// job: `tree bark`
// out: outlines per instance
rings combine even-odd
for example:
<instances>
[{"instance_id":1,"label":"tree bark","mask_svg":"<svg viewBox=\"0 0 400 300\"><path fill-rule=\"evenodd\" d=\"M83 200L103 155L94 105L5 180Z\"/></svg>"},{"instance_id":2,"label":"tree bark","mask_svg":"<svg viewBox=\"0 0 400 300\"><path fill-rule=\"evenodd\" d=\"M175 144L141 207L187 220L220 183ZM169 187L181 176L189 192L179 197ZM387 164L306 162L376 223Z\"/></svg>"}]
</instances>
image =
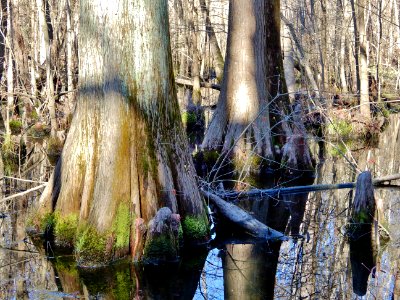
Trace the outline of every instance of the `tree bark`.
<instances>
[{"instance_id":1,"label":"tree bark","mask_svg":"<svg viewBox=\"0 0 400 300\"><path fill-rule=\"evenodd\" d=\"M360 98L360 112L365 118L370 119L371 115L369 97L369 92L368 69L368 51L367 38L365 26L365 13L366 5L365 0L358 0L357 4L358 8L358 12L357 16L359 37L359 53L360 57L359 61L360 65L359 69L360 73L360 88L359 92Z\"/></svg>"},{"instance_id":2,"label":"tree bark","mask_svg":"<svg viewBox=\"0 0 400 300\"><path fill-rule=\"evenodd\" d=\"M143 234L148 224L160 208L168 207L172 213L181 215L184 239L190 241L204 240L208 233L207 218L194 175L194 171L182 126L174 85L168 23L167 1L138 1L118 0L111 3L103 0L91 1L85 0L80 3L80 54L79 73L80 87L77 106L61 157L57 165L52 179L39 203L42 214L47 210L54 211L56 216L55 233L56 240L63 242L69 237L61 231L62 224L70 222L73 239L69 241L74 247L80 265L98 265L133 252L138 260L147 254L147 258L154 259L153 255L163 257L158 251L178 251L172 236L162 235L147 241Z\"/></svg>"},{"instance_id":3,"label":"tree bark","mask_svg":"<svg viewBox=\"0 0 400 300\"><path fill-rule=\"evenodd\" d=\"M212 25L209 14L209 9L205 1L206 0L199 0L201 9L203 16L204 22L205 20L206 31L209 37L209 41L212 55L214 56L215 68L217 80L220 84L222 82L224 69L224 62L223 58L213 26Z\"/></svg>"},{"instance_id":4,"label":"tree bark","mask_svg":"<svg viewBox=\"0 0 400 300\"><path fill-rule=\"evenodd\" d=\"M13 55L12 51L13 47L13 19L12 21L13 13L13 5L12 0L8 0L7 5L7 38L6 36L7 53L7 97L6 116L5 125L6 135L4 144L11 143L11 133L10 122L13 114L14 108L14 82L13 59Z\"/></svg>"},{"instance_id":5,"label":"tree bark","mask_svg":"<svg viewBox=\"0 0 400 300\"><path fill-rule=\"evenodd\" d=\"M288 25L283 22L283 50L284 58L283 63L286 85L288 90L290 102L293 104L295 99L296 85L294 71L294 54L292 42L290 38L290 30L288 27ZM289 14L288 9L286 9L284 13Z\"/></svg>"},{"instance_id":6,"label":"tree bark","mask_svg":"<svg viewBox=\"0 0 400 300\"><path fill-rule=\"evenodd\" d=\"M196 8L193 0L190 0L189 3L190 15L189 24L189 28L191 31L191 47L192 59L191 76L193 80L192 98L193 102L196 106L200 106L202 98L201 99L200 80L200 55L198 47L199 33L197 24L198 20L197 8Z\"/></svg>"},{"instance_id":7,"label":"tree bark","mask_svg":"<svg viewBox=\"0 0 400 300\"><path fill-rule=\"evenodd\" d=\"M267 66L266 50L268 38L266 16L267 6L265 1L253 0L235 0L230 2L229 15L229 23L227 49L222 87L216 111L208 129L202 145L202 149L222 149L222 152L233 154L237 161L243 161L246 168L250 166L252 158L260 156L267 159L273 157L271 142L268 101L270 97L266 78L273 75L267 72L277 66ZM276 95L271 93L272 97Z\"/></svg>"}]
</instances>

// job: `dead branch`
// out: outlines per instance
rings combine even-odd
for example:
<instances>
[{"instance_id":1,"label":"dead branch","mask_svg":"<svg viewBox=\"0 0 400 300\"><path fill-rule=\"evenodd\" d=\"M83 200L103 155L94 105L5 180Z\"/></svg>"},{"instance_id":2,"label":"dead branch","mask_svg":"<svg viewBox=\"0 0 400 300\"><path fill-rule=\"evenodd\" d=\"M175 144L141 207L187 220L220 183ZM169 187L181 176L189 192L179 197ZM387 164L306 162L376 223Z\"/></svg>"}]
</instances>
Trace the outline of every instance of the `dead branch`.
<instances>
[{"instance_id":1,"label":"dead branch","mask_svg":"<svg viewBox=\"0 0 400 300\"><path fill-rule=\"evenodd\" d=\"M261 239L273 239L286 240L287 238L284 234L269 227L254 218L244 210L233 204L225 201L214 193L207 191L203 188L201 188L201 193L216 207L218 212L227 219L237 225L244 229L247 233L254 237Z\"/></svg>"},{"instance_id":2,"label":"dead branch","mask_svg":"<svg viewBox=\"0 0 400 300\"><path fill-rule=\"evenodd\" d=\"M38 190L42 188L46 187L47 183L45 183L30 189L24 191L4 198L0 200L0 203L7 202L5 201L11 200L16 198L21 197L30 193Z\"/></svg>"},{"instance_id":3,"label":"dead branch","mask_svg":"<svg viewBox=\"0 0 400 300\"><path fill-rule=\"evenodd\" d=\"M201 82L200 83L200 87L214 89L220 91L221 89L221 85L203 81ZM178 77L176 78L175 79L175 83L179 85L193 86L193 82L191 79L187 79Z\"/></svg>"},{"instance_id":4,"label":"dead branch","mask_svg":"<svg viewBox=\"0 0 400 300\"><path fill-rule=\"evenodd\" d=\"M247 191L238 192L232 191L218 194L219 197L228 198L246 198L268 196L273 196L289 194L303 193L317 191L337 189L354 188L356 187L356 182L349 182L351 183L329 184L323 184L304 186L289 187L285 188L269 189L254 189ZM400 179L400 173L395 174L374 179L372 181L374 186L384 186L392 181Z\"/></svg>"}]
</instances>

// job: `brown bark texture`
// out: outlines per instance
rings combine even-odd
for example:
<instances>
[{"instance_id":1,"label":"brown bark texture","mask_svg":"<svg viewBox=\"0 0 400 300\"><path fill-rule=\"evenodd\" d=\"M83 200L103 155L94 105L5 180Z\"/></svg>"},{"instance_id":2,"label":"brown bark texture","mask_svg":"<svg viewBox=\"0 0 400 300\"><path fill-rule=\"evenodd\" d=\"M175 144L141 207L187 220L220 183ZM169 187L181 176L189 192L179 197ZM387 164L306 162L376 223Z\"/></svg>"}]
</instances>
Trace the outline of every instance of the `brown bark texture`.
<instances>
[{"instance_id":1,"label":"brown bark texture","mask_svg":"<svg viewBox=\"0 0 400 300\"><path fill-rule=\"evenodd\" d=\"M267 6L265 1L251 1L235 0L230 2L227 50L225 61L224 76L217 108L209 127L202 145L203 149L223 150L222 152L233 154L237 160L245 161L249 165L252 158L260 156L266 158L273 158L271 142L268 101L272 95L268 89L269 71L275 67L267 65L272 57L266 57L266 48L269 41L266 16Z\"/></svg>"},{"instance_id":2,"label":"brown bark texture","mask_svg":"<svg viewBox=\"0 0 400 300\"><path fill-rule=\"evenodd\" d=\"M173 214L179 214L178 221L182 220L183 236L188 239L199 239L199 235L193 237L187 232L187 218L208 226L204 208L194 175L194 168L189 154L185 135L182 128L174 84L168 28L167 1L135 1L119 0L112 3L100 1L80 1L80 54L79 77L80 85L77 106L62 154L50 182L39 203L39 213L55 212L55 236L59 241L64 238L60 229L67 220L74 220L71 244L73 244L78 263L84 265L98 265L126 255L133 249L142 249L140 253L135 253L137 259L141 259L147 245L154 250L145 235L147 225L161 207L168 207ZM206 238L207 230L203 231L200 238ZM152 255L157 256L157 251L147 251ZM171 242L170 246L175 250L175 244ZM165 236L166 241L174 238Z\"/></svg>"}]
</instances>

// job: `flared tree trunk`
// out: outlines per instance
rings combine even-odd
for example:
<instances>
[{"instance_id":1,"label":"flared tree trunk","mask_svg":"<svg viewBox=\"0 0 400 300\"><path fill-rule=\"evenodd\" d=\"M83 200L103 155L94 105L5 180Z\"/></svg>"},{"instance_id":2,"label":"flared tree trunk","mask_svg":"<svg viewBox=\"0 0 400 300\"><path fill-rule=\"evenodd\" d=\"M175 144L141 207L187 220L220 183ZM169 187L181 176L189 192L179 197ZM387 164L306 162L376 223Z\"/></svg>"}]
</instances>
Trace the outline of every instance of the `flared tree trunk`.
<instances>
[{"instance_id":1,"label":"flared tree trunk","mask_svg":"<svg viewBox=\"0 0 400 300\"><path fill-rule=\"evenodd\" d=\"M249 174L256 174L266 165L271 165L274 157L274 151L272 147L272 134L276 144L282 147L285 143L291 142L285 149L284 159L297 162L310 168L308 146L302 133L295 129L304 125L293 122L294 130L288 130L293 125L286 122L291 112L289 99L287 95L284 75L280 37L280 1L240 0L230 1L228 39L223 82L217 108L205 136L202 146L203 150L221 150L225 157L233 158L234 167L240 181ZM294 135L289 142L289 135Z\"/></svg>"},{"instance_id":2,"label":"flared tree trunk","mask_svg":"<svg viewBox=\"0 0 400 300\"><path fill-rule=\"evenodd\" d=\"M118 0L111 2L107 0L85 1L80 2L79 76L80 84L77 106L61 157L49 184L40 201L40 213L54 212L54 233L58 243L73 246L80 265L94 265L101 264L130 253L136 259L175 259L178 248L179 221L182 220L183 237L189 240L198 240L206 238L208 231L207 218L194 176L194 169L187 148L186 138L183 132L174 84L169 36L167 0L144 0L138 1Z\"/></svg>"},{"instance_id":3,"label":"flared tree trunk","mask_svg":"<svg viewBox=\"0 0 400 300\"><path fill-rule=\"evenodd\" d=\"M243 162L243 166L249 166L260 157L267 158L273 158L270 131L267 82L268 72L265 51L267 42L266 3L262 0L230 0L227 49L222 87L216 111L207 131L202 148L208 150L221 150L226 153L232 154L236 162Z\"/></svg>"}]
</instances>

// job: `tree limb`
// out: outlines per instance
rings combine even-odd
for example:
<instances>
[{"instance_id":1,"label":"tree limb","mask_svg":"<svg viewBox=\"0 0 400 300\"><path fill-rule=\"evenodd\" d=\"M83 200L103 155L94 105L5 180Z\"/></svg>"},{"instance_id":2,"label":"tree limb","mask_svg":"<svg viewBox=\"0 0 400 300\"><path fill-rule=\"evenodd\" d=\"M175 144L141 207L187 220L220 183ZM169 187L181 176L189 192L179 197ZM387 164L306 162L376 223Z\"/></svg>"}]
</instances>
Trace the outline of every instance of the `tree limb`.
<instances>
[{"instance_id":1,"label":"tree limb","mask_svg":"<svg viewBox=\"0 0 400 300\"><path fill-rule=\"evenodd\" d=\"M287 238L284 234L269 227L259 221L253 217L244 210L235 205L224 200L215 194L205 190L204 188L199 189L203 195L215 206L220 214L230 221L244 229L247 233L254 237L261 239L271 239L286 240Z\"/></svg>"},{"instance_id":2,"label":"tree limb","mask_svg":"<svg viewBox=\"0 0 400 300\"><path fill-rule=\"evenodd\" d=\"M192 80L179 77L176 77L175 79L175 83L179 85L193 86L193 82ZM203 81L201 83L200 81L200 86L204 88L209 88L214 89L220 91L221 89L221 85Z\"/></svg>"}]
</instances>

